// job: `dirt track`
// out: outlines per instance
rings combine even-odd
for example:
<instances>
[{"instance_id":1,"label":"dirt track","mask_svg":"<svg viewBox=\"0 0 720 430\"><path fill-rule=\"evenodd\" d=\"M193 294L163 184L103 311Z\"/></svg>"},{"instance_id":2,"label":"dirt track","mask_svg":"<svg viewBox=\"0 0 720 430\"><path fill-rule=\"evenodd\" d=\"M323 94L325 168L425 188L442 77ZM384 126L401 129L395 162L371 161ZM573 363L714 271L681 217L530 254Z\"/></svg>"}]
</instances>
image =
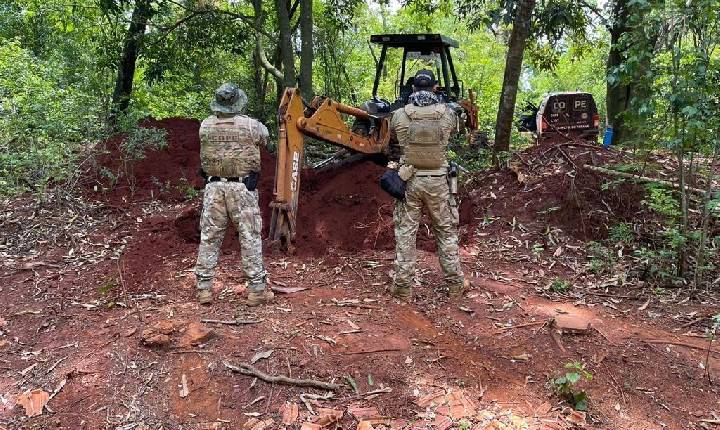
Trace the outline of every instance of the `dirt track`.
<instances>
[{"instance_id":1,"label":"dirt track","mask_svg":"<svg viewBox=\"0 0 720 430\"><path fill-rule=\"evenodd\" d=\"M449 301L432 289L442 281L427 229L420 254L422 284L412 305L390 300L385 291L392 266L391 202L374 186L379 168L369 163L352 166L352 170L304 176L299 255L290 257L267 250L266 260L273 288L284 289L273 306L255 311L242 306L243 282L235 240L226 240L215 292L221 297L211 309L194 304L194 202L183 201L186 190L177 184L194 182L197 122L171 119L160 123L170 130L170 148L139 163L135 195L122 186L102 195L89 193L88 198L100 198L101 204L72 221L68 211L48 216L62 228L101 219L82 238L68 234L66 243L39 242L38 253L24 252L7 259L0 274L0 428L177 429L241 428L250 419L274 419L267 429L283 428L279 408L289 401L300 405L300 419L286 428L297 428L310 415L299 395L322 391L269 384L230 372L222 363L248 362L259 352L274 351L255 365L267 373L335 382L344 385L334 398L315 402L344 412L342 428L355 429L357 406L374 407L392 428L445 428L443 422L469 420L478 427L489 414L511 427L510 411L530 428L683 429L710 426L720 398L700 367L707 342L694 336L705 322L692 323L696 318L714 314L713 304L684 299L682 295L652 297L640 284L587 289L577 284L578 293L550 294L543 288L549 278L565 274L583 258L572 250L582 245L580 238L603 235L601 222L584 227L563 206L545 219L518 208L534 202L511 175L481 177L468 191L461 258L474 287L463 301ZM571 361L582 361L595 377L583 386L589 391L590 409L586 416L574 413L552 393L546 382ZM26 419L23 408L15 404L20 394L35 387L56 394L42 415ZM557 257L549 245L540 258L533 258L526 241L538 240L549 225L557 230L554 240L566 251ZM591 323L592 328L584 334L559 334L546 320L569 315ZM546 196L538 189L529 193L551 204L563 200L562 185L552 183ZM260 322L241 326L200 323L200 319L230 320L237 317ZM266 208L271 173L264 170L260 197ZM446 404L450 395L464 401L461 413ZM652 343L658 340L691 344L700 349ZM168 335L154 346L143 343L164 332ZM21 200L10 212L28 214ZM361 394L385 388L392 390L367 396ZM617 206L632 201L618 194ZM710 360L711 370L718 366L717 354ZM488 214L497 219L487 225Z\"/></svg>"}]
</instances>

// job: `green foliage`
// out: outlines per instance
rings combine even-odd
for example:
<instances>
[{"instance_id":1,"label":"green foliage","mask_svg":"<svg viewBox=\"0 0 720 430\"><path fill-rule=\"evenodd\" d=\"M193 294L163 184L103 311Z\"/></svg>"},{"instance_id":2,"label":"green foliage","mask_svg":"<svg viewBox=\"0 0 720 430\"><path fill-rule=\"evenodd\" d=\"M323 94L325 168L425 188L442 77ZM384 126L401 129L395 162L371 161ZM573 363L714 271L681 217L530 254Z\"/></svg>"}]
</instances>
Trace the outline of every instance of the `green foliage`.
<instances>
[{"instance_id":1,"label":"green foliage","mask_svg":"<svg viewBox=\"0 0 720 430\"><path fill-rule=\"evenodd\" d=\"M195 198L200 195L200 191L194 188L190 181L185 177L181 177L179 185L178 183L178 188L184 193L186 200L191 200Z\"/></svg>"},{"instance_id":2,"label":"green foliage","mask_svg":"<svg viewBox=\"0 0 720 430\"><path fill-rule=\"evenodd\" d=\"M609 238L612 242L617 243L630 244L634 241L635 237L635 233L631 224L624 222L617 224L610 228L609 233Z\"/></svg>"},{"instance_id":3,"label":"green foliage","mask_svg":"<svg viewBox=\"0 0 720 430\"><path fill-rule=\"evenodd\" d=\"M648 197L642 201L650 210L664 217L669 221L674 221L681 215L678 203L672 194L673 193L666 188L648 184L647 189L649 193Z\"/></svg>"},{"instance_id":4,"label":"green foliage","mask_svg":"<svg viewBox=\"0 0 720 430\"><path fill-rule=\"evenodd\" d=\"M556 278L550 283L549 287L550 291L556 293L564 293L572 289L573 286L572 283L564 279Z\"/></svg>"},{"instance_id":5,"label":"green foliage","mask_svg":"<svg viewBox=\"0 0 720 430\"><path fill-rule=\"evenodd\" d=\"M61 182L74 174L74 160L83 145L103 136L102 122L97 120L100 113L94 96L85 92L81 87L67 84L57 75L58 65L51 61L43 61L24 48L16 40L4 44L0 43L0 194L9 194L45 188L50 182Z\"/></svg>"},{"instance_id":6,"label":"green foliage","mask_svg":"<svg viewBox=\"0 0 720 430\"><path fill-rule=\"evenodd\" d=\"M720 314L717 314L712 317L712 325L707 335L708 339L711 343L716 339L717 332L720 327Z\"/></svg>"},{"instance_id":7,"label":"green foliage","mask_svg":"<svg viewBox=\"0 0 720 430\"><path fill-rule=\"evenodd\" d=\"M540 260L539 259L542 255L542 254L545 250L544 246L540 243L533 243L532 248L531 250L535 259L536 260Z\"/></svg>"},{"instance_id":8,"label":"green foliage","mask_svg":"<svg viewBox=\"0 0 720 430\"><path fill-rule=\"evenodd\" d=\"M587 244L587 253L589 260L589 268L590 272L598 275L609 271L615 263L615 255L612 250L595 241L592 241Z\"/></svg>"},{"instance_id":9,"label":"green foliage","mask_svg":"<svg viewBox=\"0 0 720 430\"><path fill-rule=\"evenodd\" d=\"M108 278L98 289L98 291L101 295L106 296L112 292L114 290L118 288L118 284L115 278Z\"/></svg>"},{"instance_id":10,"label":"green foliage","mask_svg":"<svg viewBox=\"0 0 720 430\"><path fill-rule=\"evenodd\" d=\"M582 411L586 411L588 407L588 396L586 390L579 390L576 386L584 380L590 382L594 376L585 369L584 364L577 362L570 362L565 364L565 369L568 370L565 374L551 380L551 384L556 394L569 403L575 410Z\"/></svg>"},{"instance_id":11,"label":"green foliage","mask_svg":"<svg viewBox=\"0 0 720 430\"><path fill-rule=\"evenodd\" d=\"M677 250L667 246L663 246L664 242L658 249L652 249L648 247L641 247L633 251L633 253L639 263L646 268L645 278L655 280L663 284L673 284L677 279L676 274Z\"/></svg>"},{"instance_id":12,"label":"green foliage","mask_svg":"<svg viewBox=\"0 0 720 430\"><path fill-rule=\"evenodd\" d=\"M146 152L150 150L157 150L165 148L167 144L166 138L167 132L165 129L150 127L137 127L130 131L128 135L123 141L120 146L122 152L125 158L130 161L135 161L145 158Z\"/></svg>"}]
</instances>

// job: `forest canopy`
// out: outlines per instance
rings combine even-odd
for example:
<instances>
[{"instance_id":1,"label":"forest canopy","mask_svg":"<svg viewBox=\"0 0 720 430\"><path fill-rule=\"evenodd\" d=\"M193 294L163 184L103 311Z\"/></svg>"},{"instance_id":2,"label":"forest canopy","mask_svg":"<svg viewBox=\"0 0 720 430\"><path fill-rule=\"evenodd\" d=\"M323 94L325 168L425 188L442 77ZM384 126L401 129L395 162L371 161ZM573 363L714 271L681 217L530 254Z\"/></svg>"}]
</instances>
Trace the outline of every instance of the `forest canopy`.
<instances>
[{"instance_id":1,"label":"forest canopy","mask_svg":"<svg viewBox=\"0 0 720 430\"><path fill-rule=\"evenodd\" d=\"M112 131L110 119L122 130L131 129L140 118L205 117L213 90L224 81L234 81L250 95L249 113L272 124L280 90L285 83L295 84L303 72L301 31L305 20L312 27L311 92L356 105L370 97L379 48L368 43L371 33L439 32L460 41L455 63L464 86L477 92L480 126L492 135L502 84L506 47L512 25L510 21L493 20L503 5L481 2L471 5L449 1L386 2L314 1L309 8L306 0L249 3L159 0L98 0L50 1L4 0L0 10L0 122L2 189L4 193L41 188L50 180L58 181L70 175L76 150L98 141ZM605 61L609 50L609 33L597 19L588 18L582 39L563 34L555 38L543 36L530 46L520 81L518 106L530 100L537 104L542 95L551 91L580 90L592 92L604 114ZM399 54L389 57L379 93L394 95ZM278 7L287 8L290 62L284 62ZM312 10L310 17L301 13L304 7ZM262 59L255 44L261 43ZM262 66L265 58L271 69Z\"/></svg>"}]
</instances>

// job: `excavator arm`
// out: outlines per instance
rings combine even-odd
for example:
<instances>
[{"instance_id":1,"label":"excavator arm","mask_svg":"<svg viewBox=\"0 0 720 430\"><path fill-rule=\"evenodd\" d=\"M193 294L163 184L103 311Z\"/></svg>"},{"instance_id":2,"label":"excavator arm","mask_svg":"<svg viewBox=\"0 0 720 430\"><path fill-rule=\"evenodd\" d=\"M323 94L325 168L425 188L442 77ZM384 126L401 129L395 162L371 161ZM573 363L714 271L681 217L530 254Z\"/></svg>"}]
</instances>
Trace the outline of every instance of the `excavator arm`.
<instances>
[{"instance_id":1,"label":"excavator arm","mask_svg":"<svg viewBox=\"0 0 720 430\"><path fill-rule=\"evenodd\" d=\"M282 97L278 112L278 123L279 127L277 161L274 190L274 198L270 205L272 212L268 238L274 241L278 241L292 252L296 229L296 218L304 153L304 139L305 135L365 154L375 154L387 152L390 136L389 128L387 119L372 116L366 111L321 97L315 97L307 108L297 88L286 88ZM353 116L372 123L368 136L351 131L343 119L342 114Z\"/></svg>"}]
</instances>

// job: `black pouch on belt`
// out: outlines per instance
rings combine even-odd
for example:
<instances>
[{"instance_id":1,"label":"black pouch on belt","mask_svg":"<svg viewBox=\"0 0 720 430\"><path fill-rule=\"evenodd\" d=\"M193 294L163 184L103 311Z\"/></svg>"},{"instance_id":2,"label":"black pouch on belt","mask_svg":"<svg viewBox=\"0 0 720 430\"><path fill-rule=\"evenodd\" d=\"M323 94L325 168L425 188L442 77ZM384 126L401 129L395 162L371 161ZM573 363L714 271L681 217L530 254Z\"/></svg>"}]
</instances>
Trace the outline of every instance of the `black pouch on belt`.
<instances>
[{"instance_id":1,"label":"black pouch on belt","mask_svg":"<svg viewBox=\"0 0 720 430\"><path fill-rule=\"evenodd\" d=\"M393 169L387 169L383 174L380 179L380 184L381 188L393 197L397 199L401 200L405 199L406 187L406 182L401 179L397 170Z\"/></svg>"},{"instance_id":2,"label":"black pouch on belt","mask_svg":"<svg viewBox=\"0 0 720 430\"><path fill-rule=\"evenodd\" d=\"M242 180L242 182L246 187L248 191L254 191L257 187L257 186L259 179L260 173L258 172L250 172L249 174L245 176Z\"/></svg>"}]
</instances>

